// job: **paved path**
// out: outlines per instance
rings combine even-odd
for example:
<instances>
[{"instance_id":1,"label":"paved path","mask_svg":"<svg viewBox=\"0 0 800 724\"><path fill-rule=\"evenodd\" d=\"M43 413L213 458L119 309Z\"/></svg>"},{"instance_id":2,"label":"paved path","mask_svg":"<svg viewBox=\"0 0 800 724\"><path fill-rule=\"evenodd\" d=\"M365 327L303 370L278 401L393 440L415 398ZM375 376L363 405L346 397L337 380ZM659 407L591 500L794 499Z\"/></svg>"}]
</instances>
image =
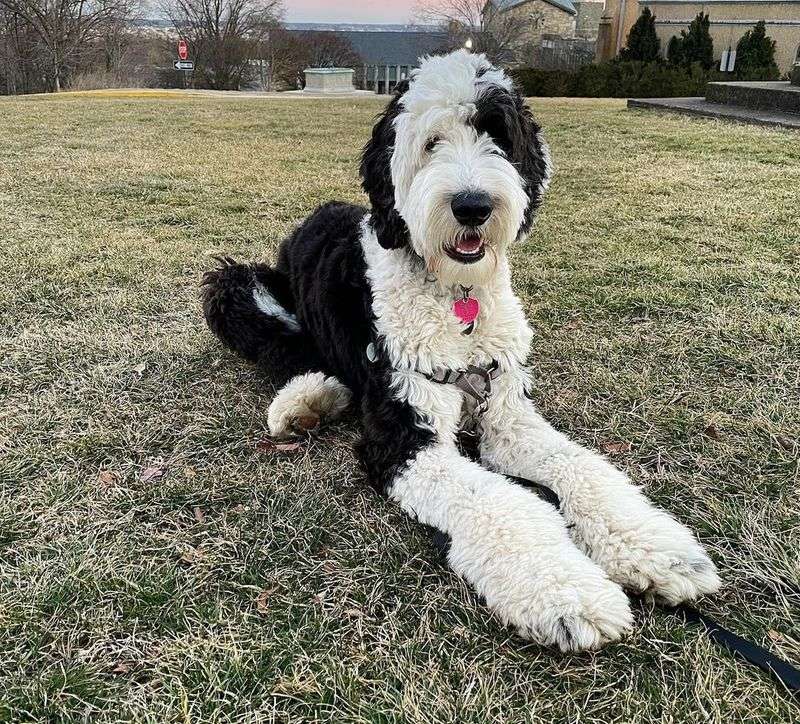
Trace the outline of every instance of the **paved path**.
<instances>
[{"instance_id":1,"label":"paved path","mask_svg":"<svg viewBox=\"0 0 800 724\"><path fill-rule=\"evenodd\" d=\"M708 102L702 97L677 98L628 99L628 108L634 108L651 109L725 120L771 127L779 127L800 130L800 115L776 111L762 111L738 106Z\"/></svg>"}]
</instances>

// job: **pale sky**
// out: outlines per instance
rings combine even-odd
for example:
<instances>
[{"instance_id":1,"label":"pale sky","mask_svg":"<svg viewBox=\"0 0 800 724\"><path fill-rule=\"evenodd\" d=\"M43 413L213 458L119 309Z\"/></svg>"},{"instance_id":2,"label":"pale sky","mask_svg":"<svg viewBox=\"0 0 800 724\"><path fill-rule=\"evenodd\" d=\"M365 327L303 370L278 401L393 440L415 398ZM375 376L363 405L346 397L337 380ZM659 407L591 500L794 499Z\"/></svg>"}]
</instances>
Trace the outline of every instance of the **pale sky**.
<instances>
[{"instance_id":1,"label":"pale sky","mask_svg":"<svg viewBox=\"0 0 800 724\"><path fill-rule=\"evenodd\" d=\"M312 22L379 23L407 23L411 21L416 0L350 0L343 2L337 2L333 0L284 0L285 18L287 22Z\"/></svg>"}]
</instances>

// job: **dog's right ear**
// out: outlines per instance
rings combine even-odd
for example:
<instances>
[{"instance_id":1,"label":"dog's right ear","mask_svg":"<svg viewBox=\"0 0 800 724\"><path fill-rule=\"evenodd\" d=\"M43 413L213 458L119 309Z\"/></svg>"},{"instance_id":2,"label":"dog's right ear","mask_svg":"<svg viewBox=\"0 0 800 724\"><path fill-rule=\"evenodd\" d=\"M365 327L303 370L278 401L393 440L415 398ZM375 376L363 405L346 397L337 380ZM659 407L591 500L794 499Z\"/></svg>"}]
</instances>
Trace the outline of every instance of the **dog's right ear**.
<instances>
[{"instance_id":1,"label":"dog's right ear","mask_svg":"<svg viewBox=\"0 0 800 724\"><path fill-rule=\"evenodd\" d=\"M383 113L379 116L373 129L371 138L364 148L360 168L363 189L368 194L371 204L371 224L382 247L386 249L397 249L409 244L409 232L407 226L395 207L395 190L391 174L391 160L395 142L394 120L401 111L400 100L410 84L406 79L398 84L393 98Z\"/></svg>"}]
</instances>

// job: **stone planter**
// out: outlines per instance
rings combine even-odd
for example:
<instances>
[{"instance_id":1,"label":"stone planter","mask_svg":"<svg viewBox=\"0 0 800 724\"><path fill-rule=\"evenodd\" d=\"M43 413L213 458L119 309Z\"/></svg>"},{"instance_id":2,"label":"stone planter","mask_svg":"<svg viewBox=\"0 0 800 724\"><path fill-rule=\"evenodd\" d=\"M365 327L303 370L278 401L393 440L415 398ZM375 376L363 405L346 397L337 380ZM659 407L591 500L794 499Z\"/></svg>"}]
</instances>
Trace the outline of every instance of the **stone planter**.
<instances>
[{"instance_id":1,"label":"stone planter","mask_svg":"<svg viewBox=\"0 0 800 724\"><path fill-rule=\"evenodd\" d=\"M325 94L350 93L354 92L353 80L354 70L346 68L309 68L304 71L306 83L304 92L308 93Z\"/></svg>"}]
</instances>

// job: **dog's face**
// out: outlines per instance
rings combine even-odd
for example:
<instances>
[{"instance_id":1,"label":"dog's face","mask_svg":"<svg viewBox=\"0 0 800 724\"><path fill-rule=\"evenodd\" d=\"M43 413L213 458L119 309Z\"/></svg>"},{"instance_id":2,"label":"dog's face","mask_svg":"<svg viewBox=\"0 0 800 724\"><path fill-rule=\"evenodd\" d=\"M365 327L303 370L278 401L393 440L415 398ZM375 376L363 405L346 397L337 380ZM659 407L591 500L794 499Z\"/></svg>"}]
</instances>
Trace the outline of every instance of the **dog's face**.
<instances>
[{"instance_id":1,"label":"dog's face","mask_svg":"<svg viewBox=\"0 0 800 724\"><path fill-rule=\"evenodd\" d=\"M425 60L408 83L403 83L379 120L364 151L361 169L363 184L372 202L372 225L382 246L397 249L408 244L443 284L479 284L491 277L509 244L527 232L550 178L549 152L527 107L503 72L491 66L484 56L461 51Z\"/></svg>"}]
</instances>

